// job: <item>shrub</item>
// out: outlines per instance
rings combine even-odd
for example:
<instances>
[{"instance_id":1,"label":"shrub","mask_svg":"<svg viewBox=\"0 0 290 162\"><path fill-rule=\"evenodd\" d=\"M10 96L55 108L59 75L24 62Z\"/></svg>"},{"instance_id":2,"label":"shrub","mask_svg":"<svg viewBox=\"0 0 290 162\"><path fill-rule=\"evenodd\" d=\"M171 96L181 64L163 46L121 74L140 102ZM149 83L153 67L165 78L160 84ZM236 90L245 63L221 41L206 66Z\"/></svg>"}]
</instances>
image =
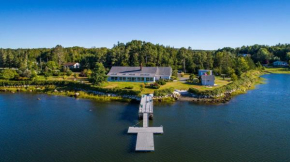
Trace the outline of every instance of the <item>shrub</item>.
<instances>
[{"instance_id":1,"label":"shrub","mask_svg":"<svg viewBox=\"0 0 290 162\"><path fill-rule=\"evenodd\" d=\"M173 70L172 74L172 78L173 77L177 78L178 70Z\"/></svg>"},{"instance_id":2,"label":"shrub","mask_svg":"<svg viewBox=\"0 0 290 162\"><path fill-rule=\"evenodd\" d=\"M44 76L47 77L49 77L53 75L51 72L44 72Z\"/></svg>"},{"instance_id":3,"label":"shrub","mask_svg":"<svg viewBox=\"0 0 290 162\"><path fill-rule=\"evenodd\" d=\"M66 73L67 76L71 76L72 75L72 71L71 70L67 70Z\"/></svg>"},{"instance_id":4,"label":"shrub","mask_svg":"<svg viewBox=\"0 0 290 162\"><path fill-rule=\"evenodd\" d=\"M33 78L37 77L37 71L36 70L32 70L31 73L31 78Z\"/></svg>"},{"instance_id":5,"label":"shrub","mask_svg":"<svg viewBox=\"0 0 290 162\"><path fill-rule=\"evenodd\" d=\"M124 89L133 89L133 86L126 86L128 87L124 87Z\"/></svg>"},{"instance_id":6,"label":"shrub","mask_svg":"<svg viewBox=\"0 0 290 162\"><path fill-rule=\"evenodd\" d=\"M140 86L140 91L142 92L145 86L146 85L142 84Z\"/></svg>"},{"instance_id":7,"label":"shrub","mask_svg":"<svg viewBox=\"0 0 290 162\"><path fill-rule=\"evenodd\" d=\"M171 76L172 81L173 80L176 80L178 78L175 76Z\"/></svg>"},{"instance_id":8,"label":"shrub","mask_svg":"<svg viewBox=\"0 0 290 162\"><path fill-rule=\"evenodd\" d=\"M235 81L239 78L238 77L234 72L231 76L231 80L234 81Z\"/></svg>"},{"instance_id":9,"label":"shrub","mask_svg":"<svg viewBox=\"0 0 290 162\"><path fill-rule=\"evenodd\" d=\"M162 79L161 79L157 81L156 82L161 85L165 85L166 84L166 80Z\"/></svg>"},{"instance_id":10,"label":"shrub","mask_svg":"<svg viewBox=\"0 0 290 162\"><path fill-rule=\"evenodd\" d=\"M155 83L150 84L146 84L145 87L148 88L155 89L159 89L160 87L160 85L159 84L155 82Z\"/></svg>"},{"instance_id":11,"label":"shrub","mask_svg":"<svg viewBox=\"0 0 290 162\"><path fill-rule=\"evenodd\" d=\"M92 73L93 72L89 69L84 69L80 74L81 77L90 77Z\"/></svg>"},{"instance_id":12,"label":"shrub","mask_svg":"<svg viewBox=\"0 0 290 162\"><path fill-rule=\"evenodd\" d=\"M154 96L164 96L169 94L173 94L172 93L174 90L174 88L172 87L169 88L160 90L155 90L154 92Z\"/></svg>"},{"instance_id":13,"label":"shrub","mask_svg":"<svg viewBox=\"0 0 290 162\"><path fill-rule=\"evenodd\" d=\"M3 69L2 76L4 79L9 79L7 80L12 79L15 77L15 73L17 73L13 70L9 69L5 69L4 71Z\"/></svg>"},{"instance_id":14,"label":"shrub","mask_svg":"<svg viewBox=\"0 0 290 162\"><path fill-rule=\"evenodd\" d=\"M52 72L53 76L60 76L60 71L56 70L55 70Z\"/></svg>"},{"instance_id":15,"label":"shrub","mask_svg":"<svg viewBox=\"0 0 290 162\"><path fill-rule=\"evenodd\" d=\"M193 74L190 74L189 80L192 81L197 77Z\"/></svg>"}]
</instances>

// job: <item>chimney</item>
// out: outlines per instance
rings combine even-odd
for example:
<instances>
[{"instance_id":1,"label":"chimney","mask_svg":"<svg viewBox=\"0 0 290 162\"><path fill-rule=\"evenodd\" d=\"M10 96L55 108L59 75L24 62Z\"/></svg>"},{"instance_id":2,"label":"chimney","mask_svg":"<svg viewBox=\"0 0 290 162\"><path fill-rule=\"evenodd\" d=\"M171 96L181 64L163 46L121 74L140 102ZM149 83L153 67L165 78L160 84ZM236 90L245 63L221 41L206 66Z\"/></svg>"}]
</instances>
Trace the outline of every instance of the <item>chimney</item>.
<instances>
[{"instance_id":1,"label":"chimney","mask_svg":"<svg viewBox=\"0 0 290 162\"><path fill-rule=\"evenodd\" d=\"M142 63L140 63L140 71L142 71Z\"/></svg>"}]
</instances>

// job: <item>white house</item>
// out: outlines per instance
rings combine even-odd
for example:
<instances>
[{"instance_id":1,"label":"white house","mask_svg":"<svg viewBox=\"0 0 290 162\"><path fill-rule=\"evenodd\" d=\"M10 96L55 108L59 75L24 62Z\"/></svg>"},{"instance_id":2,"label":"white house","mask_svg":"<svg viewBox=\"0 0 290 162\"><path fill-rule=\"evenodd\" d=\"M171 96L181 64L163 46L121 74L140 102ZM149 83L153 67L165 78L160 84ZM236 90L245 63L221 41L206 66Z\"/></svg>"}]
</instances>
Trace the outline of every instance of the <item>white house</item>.
<instances>
[{"instance_id":1,"label":"white house","mask_svg":"<svg viewBox=\"0 0 290 162\"><path fill-rule=\"evenodd\" d=\"M274 63L273 61L273 66L288 66L288 63L284 61L275 61Z\"/></svg>"},{"instance_id":2,"label":"white house","mask_svg":"<svg viewBox=\"0 0 290 162\"><path fill-rule=\"evenodd\" d=\"M209 86L214 86L215 82L215 76L213 75L202 75L201 77L201 81L202 85Z\"/></svg>"},{"instance_id":3,"label":"white house","mask_svg":"<svg viewBox=\"0 0 290 162\"><path fill-rule=\"evenodd\" d=\"M108 78L108 81L112 81L129 82L154 82L160 79L170 79L172 74L172 68L170 67L145 67L139 66L141 67L128 67L114 66L109 70L111 71L107 74Z\"/></svg>"},{"instance_id":4,"label":"white house","mask_svg":"<svg viewBox=\"0 0 290 162\"><path fill-rule=\"evenodd\" d=\"M212 70L207 70L202 69L198 70L198 76L201 76L206 74L209 73L208 75L212 75Z\"/></svg>"},{"instance_id":5,"label":"white house","mask_svg":"<svg viewBox=\"0 0 290 162\"><path fill-rule=\"evenodd\" d=\"M69 63L65 63L63 66L70 69L76 69L80 68L80 64L79 63L71 62L67 62Z\"/></svg>"}]
</instances>

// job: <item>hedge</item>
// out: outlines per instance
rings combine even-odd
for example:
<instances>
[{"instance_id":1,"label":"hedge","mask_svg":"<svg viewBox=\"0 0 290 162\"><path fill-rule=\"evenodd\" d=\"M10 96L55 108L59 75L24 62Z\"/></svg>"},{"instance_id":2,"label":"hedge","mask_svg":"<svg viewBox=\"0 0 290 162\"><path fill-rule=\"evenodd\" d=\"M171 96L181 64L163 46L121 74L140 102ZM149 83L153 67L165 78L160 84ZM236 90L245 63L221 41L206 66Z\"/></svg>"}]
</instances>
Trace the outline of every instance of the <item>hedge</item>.
<instances>
[{"instance_id":1,"label":"hedge","mask_svg":"<svg viewBox=\"0 0 290 162\"><path fill-rule=\"evenodd\" d=\"M40 86L53 85L61 87L65 87L71 89L79 89L88 90L106 93L111 93L119 95L133 95L137 96L141 94L141 91L138 91L129 89L111 88L104 88L86 84L81 83L77 82L65 81L31 81L27 80L29 81L0 81L0 86L20 86L29 85Z\"/></svg>"}]
</instances>

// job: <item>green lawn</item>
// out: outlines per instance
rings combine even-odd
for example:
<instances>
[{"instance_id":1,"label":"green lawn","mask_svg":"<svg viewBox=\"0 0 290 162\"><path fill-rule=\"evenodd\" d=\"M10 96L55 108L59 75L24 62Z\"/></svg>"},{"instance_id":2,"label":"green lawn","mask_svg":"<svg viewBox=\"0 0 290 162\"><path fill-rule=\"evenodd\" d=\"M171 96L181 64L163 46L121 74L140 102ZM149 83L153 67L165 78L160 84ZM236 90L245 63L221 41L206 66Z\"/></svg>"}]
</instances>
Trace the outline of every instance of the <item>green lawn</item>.
<instances>
[{"instance_id":1,"label":"green lawn","mask_svg":"<svg viewBox=\"0 0 290 162\"><path fill-rule=\"evenodd\" d=\"M65 76L67 77L59 76L51 76L46 79L49 81L74 81L75 79L74 75L70 75L72 76ZM86 83L88 83L88 78L86 77L78 77L77 76L76 81L82 81ZM38 78L38 80L46 80L44 76L43 75L39 75Z\"/></svg>"},{"instance_id":2,"label":"green lawn","mask_svg":"<svg viewBox=\"0 0 290 162\"><path fill-rule=\"evenodd\" d=\"M231 83L230 78L226 78L224 81L221 77L216 76L215 84L217 84L217 86L209 87L196 84L187 83L179 81L167 82L166 85L161 86L160 89L164 89L172 87L175 89L182 90L187 90L190 88L194 88L198 89L202 91L207 90L211 90L221 86ZM108 88L114 88L118 87L123 89L123 88L131 86L133 86L133 90L140 90L140 85L145 83L135 82L106 82L102 84L101 87ZM48 80L68 81L72 81L75 79L73 75L64 78L63 76L51 76L46 79ZM152 93L157 89L144 88L142 92L143 94ZM76 80L78 81L82 81L86 83L88 83L88 79L85 77L77 77ZM43 76L39 76L38 80L45 80L45 77ZM189 78L189 75L184 75L183 78Z\"/></svg>"},{"instance_id":3,"label":"green lawn","mask_svg":"<svg viewBox=\"0 0 290 162\"><path fill-rule=\"evenodd\" d=\"M290 72L289 68L266 68L265 71L267 72L281 74L290 74Z\"/></svg>"},{"instance_id":4,"label":"green lawn","mask_svg":"<svg viewBox=\"0 0 290 162\"><path fill-rule=\"evenodd\" d=\"M222 86L230 83L231 82L230 79L226 78L225 80L221 79L223 78L217 77L216 78L215 84L217 84L217 86L211 87L204 86L197 84L193 84L181 82L179 81L167 82L166 85L161 86L159 89L164 89L172 87L175 89L182 90L187 90L190 88L194 88L198 89L202 91L207 90L211 90ZM105 82L107 83L103 83L102 87L109 88L116 88L114 87L124 88L129 86L133 86L133 90L140 90L140 85L144 83L132 82ZM142 92L144 94L149 93L153 93L155 89L144 88Z\"/></svg>"},{"instance_id":5,"label":"green lawn","mask_svg":"<svg viewBox=\"0 0 290 162\"><path fill-rule=\"evenodd\" d=\"M201 84L196 84L186 83L178 81L171 82L167 82L166 85L160 87L160 89L163 89L173 87L176 89L181 90L188 90L190 88L195 88L201 90L201 91L206 90L214 89L230 83L231 81L228 79L223 80L222 78L218 77L216 77L215 84L217 84L217 86L210 87L199 85Z\"/></svg>"}]
</instances>

